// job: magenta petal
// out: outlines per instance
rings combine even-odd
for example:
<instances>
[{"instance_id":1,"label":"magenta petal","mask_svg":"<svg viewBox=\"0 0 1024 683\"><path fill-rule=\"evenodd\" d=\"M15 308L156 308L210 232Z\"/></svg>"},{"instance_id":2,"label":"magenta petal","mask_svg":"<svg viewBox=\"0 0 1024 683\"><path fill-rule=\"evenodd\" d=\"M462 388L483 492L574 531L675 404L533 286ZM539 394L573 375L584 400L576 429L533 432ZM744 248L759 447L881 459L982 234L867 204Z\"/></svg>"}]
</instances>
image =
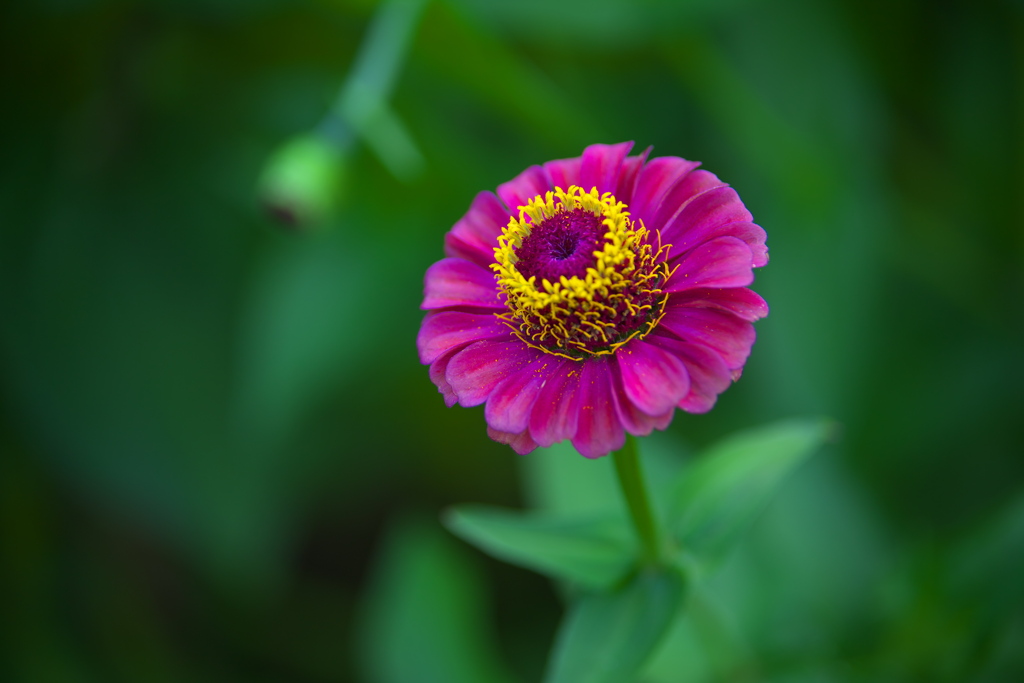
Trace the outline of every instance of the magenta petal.
<instances>
[{"instance_id":1,"label":"magenta petal","mask_svg":"<svg viewBox=\"0 0 1024 683\"><path fill-rule=\"evenodd\" d=\"M577 429L578 411L578 389L580 373L584 363L552 356L550 364L545 371L547 376L539 392L532 409L529 421L529 427L532 437L542 446L546 447L573 436Z\"/></svg>"},{"instance_id":2,"label":"magenta petal","mask_svg":"<svg viewBox=\"0 0 1024 683\"><path fill-rule=\"evenodd\" d=\"M750 222L751 216L734 190L727 186L719 186L705 191L695 196L683 205L680 211L667 221L662 232L662 241L673 245L672 254L677 257L692 248L714 237L733 233L723 227L731 223Z\"/></svg>"},{"instance_id":3,"label":"magenta petal","mask_svg":"<svg viewBox=\"0 0 1024 683\"><path fill-rule=\"evenodd\" d=\"M502 309L506 306L498 295L498 289L492 272L478 265L459 258L446 258L434 264L427 270L425 278L425 298L421 308L427 310L447 307L462 306Z\"/></svg>"},{"instance_id":4,"label":"magenta petal","mask_svg":"<svg viewBox=\"0 0 1024 683\"><path fill-rule=\"evenodd\" d=\"M580 185L584 191L589 191L596 186L599 193L614 192L617 187L623 163L634 142L625 142L612 145L599 144L591 145L583 151L580 173Z\"/></svg>"},{"instance_id":5,"label":"magenta petal","mask_svg":"<svg viewBox=\"0 0 1024 683\"><path fill-rule=\"evenodd\" d=\"M739 221L737 222L725 223L711 227L705 236L705 241L722 236L729 236L737 238L746 243L752 254L752 266L761 267L768 263L768 249L765 243L766 233L760 226L748 221ZM686 255L688 250L692 245L701 243L696 237L681 244L674 244L668 260L673 261Z\"/></svg>"},{"instance_id":6,"label":"magenta petal","mask_svg":"<svg viewBox=\"0 0 1024 683\"><path fill-rule=\"evenodd\" d=\"M439 393L443 395L446 406L450 408L456 404L458 399L451 386L446 380L445 375L447 368L449 362L456 352L464 347L457 347L440 356L431 363L429 369L429 375L431 380L438 388Z\"/></svg>"},{"instance_id":7,"label":"magenta petal","mask_svg":"<svg viewBox=\"0 0 1024 683\"><path fill-rule=\"evenodd\" d=\"M551 181L552 187L558 187L567 191L571 185L580 185L580 180L581 158L577 157L570 159L555 160L544 163L544 167L548 174Z\"/></svg>"},{"instance_id":8,"label":"magenta petal","mask_svg":"<svg viewBox=\"0 0 1024 683\"><path fill-rule=\"evenodd\" d=\"M428 364L447 351L457 346L484 339L506 338L511 337L511 331L493 314L477 314L458 311L435 311L427 314L421 326L417 340L417 346L422 364Z\"/></svg>"},{"instance_id":9,"label":"magenta petal","mask_svg":"<svg viewBox=\"0 0 1024 683\"><path fill-rule=\"evenodd\" d=\"M663 291L674 292L695 288L741 287L750 284L754 278L752 267L752 255L749 247L740 239L733 237L720 237L704 243L692 250L682 259L664 287Z\"/></svg>"},{"instance_id":10,"label":"magenta petal","mask_svg":"<svg viewBox=\"0 0 1024 683\"><path fill-rule=\"evenodd\" d=\"M629 206L631 215L642 220L648 229L655 230L660 228L662 224L656 224L656 220L660 213L663 201L670 190L681 182L700 162L689 161L678 157L660 157L652 160L643 167L639 174ZM673 207L671 213L675 213L679 206L677 202Z\"/></svg>"},{"instance_id":11,"label":"magenta petal","mask_svg":"<svg viewBox=\"0 0 1024 683\"><path fill-rule=\"evenodd\" d=\"M634 339L616 352L615 357L619 366L625 394L640 410L652 416L661 415L670 410L689 392L689 378L685 367L681 360L671 353L638 339Z\"/></svg>"},{"instance_id":12,"label":"magenta petal","mask_svg":"<svg viewBox=\"0 0 1024 683\"><path fill-rule=\"evenodd\" d=\"M653 334L645 338L650 342L677 355L684 363L690 378L690 391L677 405L690 413L701 413L709 411L714 405L718 395L728 388L732 380L731 372L719 354L705 346Z\"/></svg>"},{"instance_id":13,"label":"magenta petal","mask_svg":"<svg viewBox=\"0 0 1024 683\"><path fill-rule=\"evenodd\" d=\"M510 340L484 340L476 342L455 354L448 365L445 376L453 391L458 397L458 403L466 408L482 404L498 384L507 378L522 371L540 352L530 348L517 339Z\"/></svg>"},{"instance_id":14,"label":"magenta petal","mask_svg":"<svg viewBox=\"0 0 1024 683\"><path fill-rule=\"evenodd\" d=\"M614 192L616 198L630 206L640 171L646 162L648 156L652 150L652 147L648 147L640 155L627 157L622 166L618 184Z\"/></svg>"},{"instance_id":15,"label":"magenta petal","mask_svg":"<svg viewBox=\"0 0 1024 683\"><path fill-rule=\"evenodd\" d=\"M697 343L709 347L719 354L730 369L742 367L748 357L755 338L753 325L728 313L711 309L698 309L673 305L668 308L657 329L658 333L667 330L684 340Z\"/></svg>"},{"instance_id":16,"label":"magenta petal","mask_svg":"<svg viewBox=\"0 0 1024 683\"><path fill-rule=\"evenodd\" d=\"M584 456L590 458L602 457L622 447L625 442L625 433L614 404L614 400L612 396L611 363L606 357L597 357L584 361L579 384L579 414L577 431L572 440L573 446Z\"/></svg>"},{"instance_id":17,"label":"magenta petal","mask_svg":"<svg viewBox=\"0 0 1024 683\"><path fill-rule=\"evenodd\" d=\"M705 348L695 344L687 345L683 358L691 377L691 392L678 404L681 409L693 413L703 413L712 409L717 400L717 396L727 389L732 380L732 375L724 367L724 363L717 355Z\"/></svg>"},{"instance_id":18,"label":"magenta petal","mask_svg":"<svg viewBox=\"0 0 1024 683\"><path fill-rule=\"evenodd\" d=\"M664 229L681 210L708 190L728 186L714 174L705 170L694 170L682 179L678 184L671 188L664 198L655 220L655 224L660 228Z\"/></svg>"},{"instance_id":19,"label":"magenta petal","mask_svg":"<svg viewBox=\"0 0 1024 683\"><path fill-rule=\"evenodd\" d=\"M658 416L650 416L639 409L625 394L621 374L617 372L613 372L611 377L613 385L613 397L618 416L625 430L631 434L638 436L645 436L649 434L655 429L663 430L670 424L674 413L675 405L663 414Z\"/></svg>"},{"instance_id":20,"label":"magenta petal","mask_svg":"<svg viewBox=\"0 0 1024 683\"><path fill-rule=\"evenodd\" d=\"M724 224L714 231L715 234L728 235L738 238L745 242L751 250L753 258L753 267L762 267L768 263L768 249L766 243L766 233L760 226L748 221Z\"/></svg>"},{"instance_id":21,"label":"magenta petal","mask_svg":"<svg viewBox=\"0 0 1024 683\"><path fill-rule=\"evenodd\" d=\"M676 306L694 308L710 308L722 310L731 313L744 320L753 321L763 318L768 315L768 307L764 299L750 289L739 287L721 289L694 289L678 292L671 295L670 306Z\"/></svg>"},{"instance_id":22,"label":"magenta petal","mask_svg":"<svg viewBox=\"0 0 1024 683\"><path fill-rule=\"evenodd\" d=\"M513 215L518 216L518 208L527 204L531 199L552 189L551 182L543 167L534 165L528 168L515 178L498 186L497 193Z\"/></svg>"},{"instance_id":23,"label":"magenta petal","mask_svg":"<svg viewBox=\"0 0 1024 683\"><path fill-rule=\"evenodd\" d=\"M525 455L536 449L538 445L531 437L529 432L525 431L517 434L504 432L497 430L489 426L487 429L488 436L495 441L504 444L511 446L516 453L520 455Z\"/></svg>"},{"instance_id":24,"label":"magenta petal","mask_svg":"<svg viewBox=\"0 0 1024 683\"><path fill-rule=\"evenodd\" d=\"M548 368L552 362L551 357L538 351L538 356L520 371L513 374L497 385L493 390L487 400L485 410L485 418L488 425L499 431L519 434L528 428L532 408L548 376Z\"/></svg>"},{"instance_id":25,"label":"magenta petal","mask_svg":"<svg viewBox=\"0 0 1024 683\"><path fill-rule=\"evenodd\" d=\"M466 259L487 268L494 259L494 249L497 245L497 238L509 221L509 214L494 193L485 191L479 193L474 199L469 210L453 227L445 239L445 255Z\"/></svg>"}]
</instances>

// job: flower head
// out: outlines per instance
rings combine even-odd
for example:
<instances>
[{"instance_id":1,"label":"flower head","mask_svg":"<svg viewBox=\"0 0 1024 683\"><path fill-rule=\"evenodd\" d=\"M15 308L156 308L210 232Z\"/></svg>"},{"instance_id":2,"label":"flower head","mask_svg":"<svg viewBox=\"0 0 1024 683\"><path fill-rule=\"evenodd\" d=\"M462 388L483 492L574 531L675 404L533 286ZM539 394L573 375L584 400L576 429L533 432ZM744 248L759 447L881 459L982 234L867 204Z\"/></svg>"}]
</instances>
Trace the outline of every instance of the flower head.
<instances>
[{"instance_id":1,"label":"flower head","mask_svg":"<svg viewBox=\"0 0 1024 683\"><path fill-rule=\"evenodd\" d=\"M623 446L625 431L640 436L668 426L677 407L696 413L709 411L720 393L739 376L755 338L752 322L768 314L764 300L745 286L753 282L752 268L768 263L764 231L754 223L734 190L693 162L676 157L627 156L633 143L589 146L580 157L533 166L492 192L481 192L446 237L446 257L426 271L424 309L428 311L418 337L419 355L449 406L484 404L489 436L523 453L567 439L586 457L600 457Z\"/></svg>"}]
</instances>

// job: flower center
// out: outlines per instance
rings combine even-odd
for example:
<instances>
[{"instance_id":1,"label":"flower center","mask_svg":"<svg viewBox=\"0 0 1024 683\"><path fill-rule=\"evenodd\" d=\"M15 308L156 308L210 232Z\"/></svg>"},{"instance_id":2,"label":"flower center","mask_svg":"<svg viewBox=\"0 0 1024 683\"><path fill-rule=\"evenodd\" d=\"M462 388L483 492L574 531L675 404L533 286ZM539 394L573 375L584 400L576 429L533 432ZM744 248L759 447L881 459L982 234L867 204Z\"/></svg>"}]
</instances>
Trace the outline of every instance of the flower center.
<instances>
[{"instance_id":1,"label":"flower center","mask_svg":"<svg viewBox=\"0 0 1024 683\"><path fill-rule=\"evenodd\" d=\"M515 267L526 278L535 277L539 280L558 282L561 277L585 277L587 267L593 267L596 261L595 252L601 249L606 230L599 217L592 212L579 208L553 215L532 228L530 233L515 252L518 259Z\"/></svg>"},{"instance_id":2,"label":"flower center","mask_svg":"<svg viewBox=\"0 0 1024 683\"><path fill-rule=\"evenodd\" d=\"M666 259L669 245L652 245L648 229L631 221L625 204L618 202L611 193L586 192L574 185L567 192L560 188L535 197L519 209L519 219L512 218L499 238L492 267L507 301L508 312L498 315L522 341L537 349L572 359L611 353L634 337L643 337L659 323L668 297L660 288L671 274Z\"/></svg>"}]
</instances>

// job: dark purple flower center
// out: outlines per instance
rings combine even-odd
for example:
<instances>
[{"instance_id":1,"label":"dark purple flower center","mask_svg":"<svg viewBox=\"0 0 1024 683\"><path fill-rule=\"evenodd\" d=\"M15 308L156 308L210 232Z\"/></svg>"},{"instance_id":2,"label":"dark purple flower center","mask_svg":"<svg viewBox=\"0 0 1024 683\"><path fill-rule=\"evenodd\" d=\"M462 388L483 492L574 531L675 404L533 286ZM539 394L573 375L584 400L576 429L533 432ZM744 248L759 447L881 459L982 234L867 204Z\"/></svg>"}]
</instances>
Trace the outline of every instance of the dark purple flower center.
<instances>
[{"instance_id":1,"label":"dark purple flower center","mask_svg":"<svg viewBox=\"0 0 1024 683\"><path fill-rule=\"evenodd\" d=\"M558 282L561 277L585 277L588 268L593 267L597 261L594 252L602 248L607 229L602 222L602 218L589 211L579 208L552 216L535 226L515 251L518 261L515 268L527 278L536 276L538 284L545 279L553 283Z\"/></svg>"}]
</instances>

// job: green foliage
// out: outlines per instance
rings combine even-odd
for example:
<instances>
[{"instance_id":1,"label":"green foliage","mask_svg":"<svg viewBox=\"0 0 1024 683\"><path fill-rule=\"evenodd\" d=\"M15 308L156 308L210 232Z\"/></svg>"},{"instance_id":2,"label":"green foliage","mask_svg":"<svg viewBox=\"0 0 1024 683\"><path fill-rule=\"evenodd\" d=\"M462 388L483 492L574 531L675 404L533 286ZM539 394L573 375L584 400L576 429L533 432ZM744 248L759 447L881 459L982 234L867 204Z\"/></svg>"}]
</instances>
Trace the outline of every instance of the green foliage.
<instances>
[{"instance_id":1,"label":"green foliage","mask_svg":"<svg viewBox=\"0 0 1024 683\"><path fill-rule=\"evenodd\" d=\"M885 583L887 562L891 552L880 529L846 473L832 446L796 468L781 484L775 496L735 546L712 563L691 561L694 571L686 618L675 625L644 671L643 680L653 683L673 683L680 680L704 682L738 679L870 680L882 674L876 669L862 679L851 675L851 662L858 662L864 649L864 624L869 623L875 608L861 600L864 593Z\"/></svg>"},{"instance_id":2,"label":"green foliage","mask_svg":"<svg viewBox=\"0 0 1024 683\"><path fill-rule=\"evenodd\" d=\"M555 643L548 671L544 680L548 683L618 683L631 680L658 644L678 616L685 589L685 579L679 571L669 568L646 568L635 575L624 585L613 591L582 596L571 605Z\"/></svg>"},{"instance_id":3,"label":"green foliage","mask_svg":"<svg viewBox=\"0 0 1024 683\"><path fill-rule=\"evenodd\" d=\"M735 435L713 446L681 474L673 487L666 523L673 537L687 553L704 560L714 560L734 545L772 498L788 474L805 459L818 450L834 428L829 421L819 419L784 422Z\"/></svg>"},{"instance_id":4,"label":"green foliage","mask_svg":"<svg viewBox=\"0 0 1024 683\"><path fill-rule=\"evenodd\" d=\"M357 641L364 679L376 683L506 683L512 679L496 660L496 649L485 609L486 598L479 573L431 522L408 520L393 526L383 540L383 547L374 572L374 582L367 595Z\"/></svg>"},{"instance_id":5,"label":"green foliage","mask_svg":"<svg viewBox=\"0 0 1024 683\"><path fill-rule=\"evenodd\" d=\"M546 513L577 517L617 515L621 511L620 496L612 459L608 458L589 460L581 458L569 442L562 442L549 448L539 449L522 460L523 477L526 494L530 507ZM679 464L674 460L671 464L673 471Z\"/></svg>"},{"instance_id":6,"label":"green foliage","mask_svg":"<svg viewBox=\"0 0 1024 683\"><path fill-rule=\"evenodd\" d=\"M448 513L445 521L451 530L495 557L540 572L573 588L548 671L548 681L630 681L676 622L690 618L681 608L686 571L692 563L708 568L736 546L794 468L819 449L834 428L828 420L790 420L736 435L715 445L669 479L661 525L685 551L685 556L672 560L681 564L648 564L640 554L635 534L627 525L627 514L621 492L607 490L610 482L595 470L591 475L594 485L590 490L606 493L599 498L567 497L557 511L522 513L480 506L459 506ZM593 464L579 457L569 462L563 448L535 454L540 463L532 480L539 500L557 502L559 490L580 482L565 470ZM642 568L622 585L627 570Z\"/></svg>"},{"instance_id":7,"label":"green foliage","mask_svg":"<svg viewBox=\"0 0 1024 683\"><path fill-rule=\"evenodd\" d=\"M448 512L444 520L450 530L497 558L540 572L554 579L572 582L588 589L607 589L621 580L633 563L634 545L622 520L614 517L588 521L538 515L529 515L483 506L460 506Z\"/></svg>"}]
</instances>

